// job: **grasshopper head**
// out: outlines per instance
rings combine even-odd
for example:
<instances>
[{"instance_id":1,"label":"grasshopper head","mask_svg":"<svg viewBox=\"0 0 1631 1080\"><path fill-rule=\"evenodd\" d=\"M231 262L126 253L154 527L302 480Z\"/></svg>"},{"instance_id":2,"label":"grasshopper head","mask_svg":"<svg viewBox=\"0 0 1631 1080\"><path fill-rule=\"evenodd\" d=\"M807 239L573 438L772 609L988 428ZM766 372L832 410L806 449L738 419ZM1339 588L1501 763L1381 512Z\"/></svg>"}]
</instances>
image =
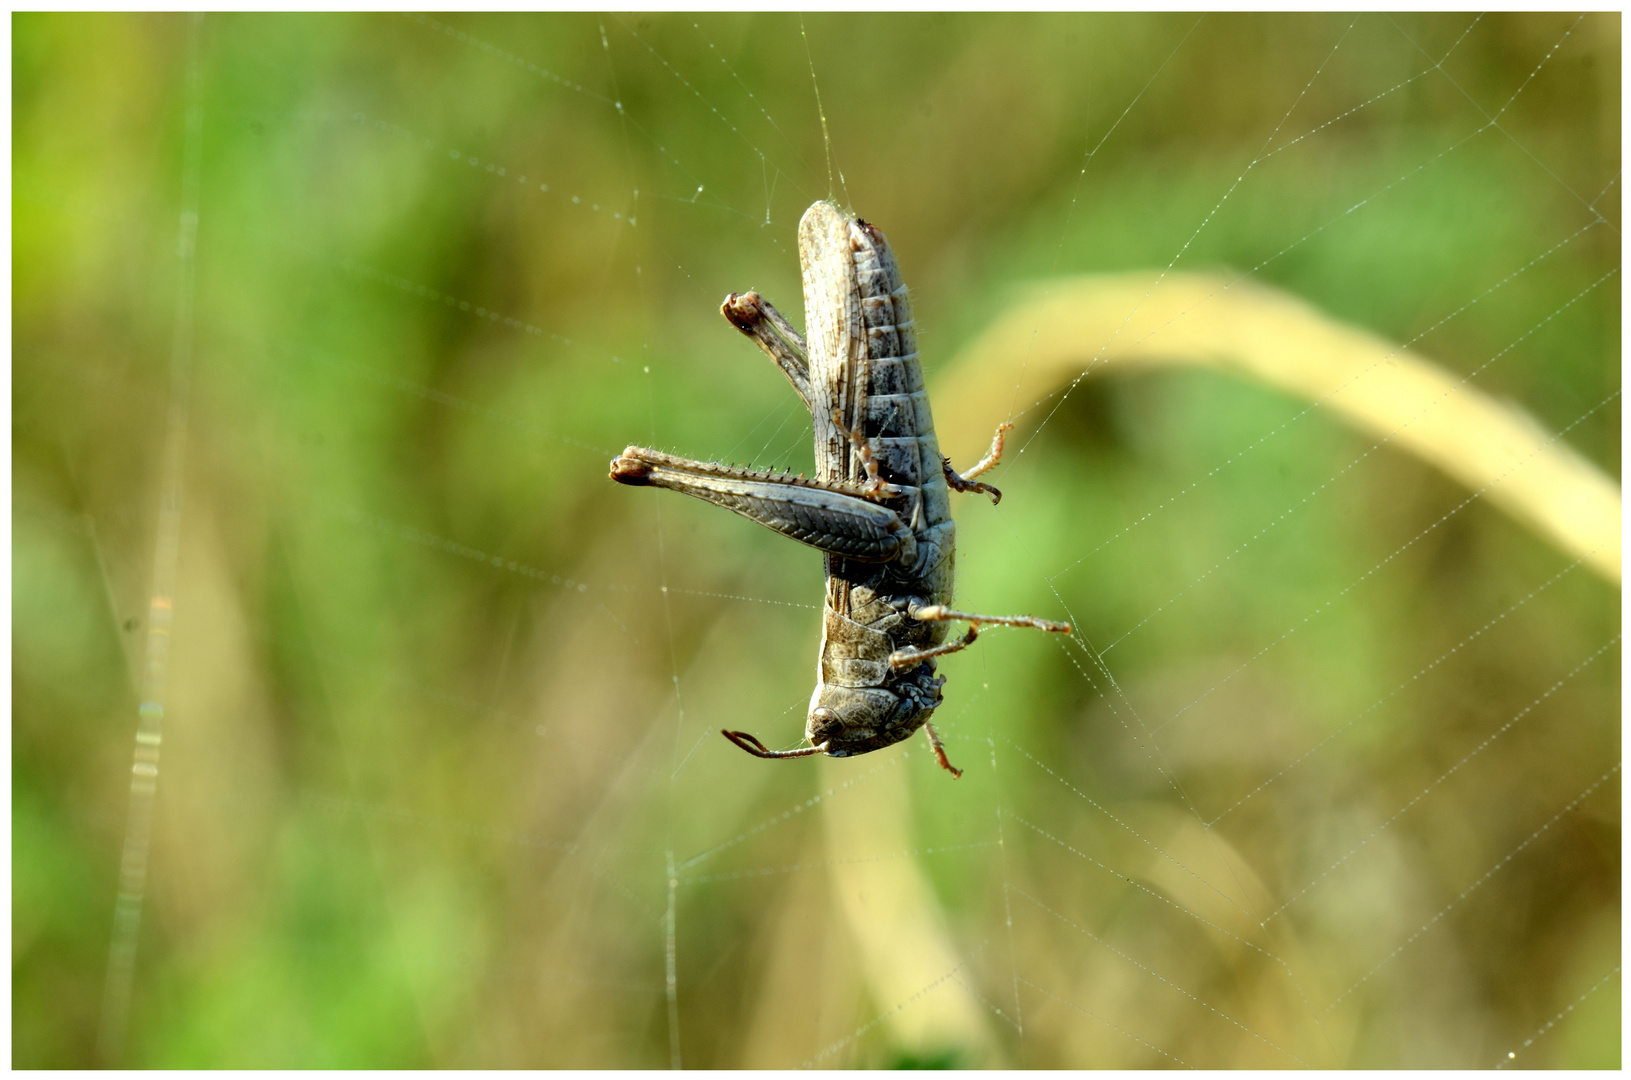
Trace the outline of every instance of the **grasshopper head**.
<instances>
[{"instance_id":1,"label":"grasshopper head","mask_svg":"<svg viewBox=\"0 0 1631 1080\"><path fill-rule=\"evenodd\" d=\"M854 756L889 746L912 736L930 716L940 701L940 688L945 679L933 675L932 664L926 663L910 670L889 685L880 687L848 687L825 684L818 687L813 697L806 727L806 736L811 746L827 745L827 755L837 757Z\"/></svg>"}]
</instances>

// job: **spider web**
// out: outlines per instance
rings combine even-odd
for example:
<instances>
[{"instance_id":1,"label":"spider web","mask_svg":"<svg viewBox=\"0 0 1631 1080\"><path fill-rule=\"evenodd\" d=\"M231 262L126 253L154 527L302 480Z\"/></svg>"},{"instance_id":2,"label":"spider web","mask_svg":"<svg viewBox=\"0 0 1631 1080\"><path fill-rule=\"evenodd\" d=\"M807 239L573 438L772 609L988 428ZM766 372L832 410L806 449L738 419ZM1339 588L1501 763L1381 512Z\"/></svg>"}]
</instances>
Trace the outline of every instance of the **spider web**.
<instances>
[{"instance_id":1,"label":"spider web","mask_svg":"<svg viewBox=\"0 0 1631 1080\"><path fill-rule=\"evenodd\" d=\"M1273 285L1434 359L1458 380L1448 395L1514 398L1547 434L1612 472L1619 448L1618 18L1611 16L1270 18L402 17L207 20L194 377L165 745L140 931L77 961L20 892L17 1029L55 1030L33 1005L56 972L94 969L105 1060L156 1065L1330 1067L1618 1064L1617 589L1491 506L1525 458L1478 489L1460 487L1401 450L1400 431L1438 422L1430 409L1379 437L1344 426L1329 399L1307 401L1206 370L1121 370L1138 314L1189 272L1222 268L1228 288ZM918 740L859 759L753 762L717 735L731 727L789 747L800 737L819 619L820 557L705 507L607 484L605 462L631 441L704 459L809 470L808 419L775 372L714 313L725 292L757 288L798 322L797 216L830 195L886 231L911 287L930 392L950 384L952 356L1006 309L1086 273L1149 271L1148 295L1082 348L1078 373L1049 384L1030 353L1016 358L988 421L1014 420L1001 505L959 504L959 606L1071 620L1070 640L995 630L940 666L949 683L936 721L965 777L953 784ZM152 495L92 432L99 419L157 448L167 412L162 380L92 362L26 377L44 386L18 440L17 567L61 564L62 593L125 646L99 707L137 719L139 634L121 629L151 589ZM99 939L132 888L122 789L104 784L91 880L105 884ZM22 675L18 756L39 770L52 695ZM18 865L50 839L33 771L19 778ZM88 1063L32 1033L18 1062ZM30 659L31 595L20 587L17 656ZM132 731L122 726L101 753L129 763Z\"/></svg>"}]
</instances>

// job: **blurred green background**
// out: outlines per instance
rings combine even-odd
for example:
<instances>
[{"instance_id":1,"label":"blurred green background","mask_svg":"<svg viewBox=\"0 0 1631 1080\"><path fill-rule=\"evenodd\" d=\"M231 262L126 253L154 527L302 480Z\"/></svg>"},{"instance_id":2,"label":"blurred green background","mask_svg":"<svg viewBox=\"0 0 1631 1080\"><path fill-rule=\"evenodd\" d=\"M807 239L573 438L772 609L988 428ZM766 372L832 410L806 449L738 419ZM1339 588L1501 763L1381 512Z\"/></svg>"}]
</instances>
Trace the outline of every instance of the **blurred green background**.
<instances>
[{"instance_id":1,"label":"blurred green background","mask_svg":"<svg viewBox=\"0 0 1631 1080\"><path fill-rule=\"evenodd\" d=\"M886 231L911 287L928 380L1008 305L1062 274L1230 267L1401 342L1523 407L1617 480L1620 454L1620 23L1617 15L1363 16L248 16L13 16L13 1064L22 1067L985 1065L1490 1067L1620 1064L1619 591L1426 466L1271 391L1198 371L1089 379L1063 398L991 402L1023 447L995 475L1004 503L960 502L960 607L1074 618L1116 682L1072 644L1001 630L954 658L938 723L965 778L952 783L917 741L858 760L759 762L717 737L728 726L786 747L799 737L819 631L820 557L706 505L608 483L607 460L632 441L707 459L809 468L808 424L781 377L716 312L726 292L757 288L802 322L794 225L808 203L831 194ZM145 661L153 632L168 632L163 741L127 1025L105 1009ZM185 417L172 625L150 626L167 434ZM195 307L178 322L189 100L197 105ZM178 332L193 348L173 378Z\"/></svg>"}]
</instances>

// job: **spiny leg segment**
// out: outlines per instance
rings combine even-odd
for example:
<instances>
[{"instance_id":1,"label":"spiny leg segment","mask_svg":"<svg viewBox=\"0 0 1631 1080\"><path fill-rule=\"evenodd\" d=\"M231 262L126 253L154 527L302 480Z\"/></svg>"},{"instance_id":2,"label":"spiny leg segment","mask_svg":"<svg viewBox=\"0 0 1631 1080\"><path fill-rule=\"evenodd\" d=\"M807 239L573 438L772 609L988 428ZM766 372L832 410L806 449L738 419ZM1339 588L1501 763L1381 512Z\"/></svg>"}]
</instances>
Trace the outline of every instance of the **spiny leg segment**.
<instances>
[{"instance_id":1,"label":"spiny leg segment","mask_svg":"<svg viewBox=\"0 0 1631 1080\"><path fill-rule=\"evenodd\" d=\"M1002 616L975 614L954 610L939 604L925 605L909 604L907 614L918 621L964 621L975 624L988 624L1035 628L1046 632L1071 633L1071 624L1046 620L1030 616Z\"/></svg>"},{"instance_id":2,"label":"spiny leg segment","mask_svg":"<svg viewBox=\"0 0 1631 1080\"><path fill-rule=\"evenodd\" d=\"M971 624L968 633L959 640L924 650L904 649L892 653L889 659L892 668L899 670L912 666L928 658L960 651L976 641L978 625L987 624L1034 628L1047 632L1071 633L1071 626L1067 623L1054 622L1030 616L1001 616L981 615L953 610L939 604L923 605L914 600L908 603L907 616L920 621L965 621Z\"/></svg>"}]
</instances>

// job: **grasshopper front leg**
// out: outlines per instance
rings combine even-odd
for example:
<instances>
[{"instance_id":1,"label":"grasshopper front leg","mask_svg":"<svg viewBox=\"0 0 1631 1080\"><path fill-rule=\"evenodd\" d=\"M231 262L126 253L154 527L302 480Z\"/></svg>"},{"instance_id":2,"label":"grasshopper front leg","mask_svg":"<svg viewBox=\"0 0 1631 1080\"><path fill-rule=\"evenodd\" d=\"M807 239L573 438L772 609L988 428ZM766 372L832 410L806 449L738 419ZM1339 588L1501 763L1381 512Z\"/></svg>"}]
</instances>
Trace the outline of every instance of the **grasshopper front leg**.
<instances>
[{"instance_id":1,"label":"grasshopper front leg","mask_svg":"<svg viewBox=\"0 0 1631 1080\"><path fill-rule=\"evenodd\" d=\"M954 490L961 492L990 494L994 505L1000 503L1001 491L988 484L976 482L975 478L989 471L1000 461L1003 453L1005 433L1013 428L1012 423L1004 422L996 429L989 453L966 473L960 474L952 468L949 459L942 457L942 471L948 485Z\"/></svg>"},{"instance_id":2,"label":"grasshopper front leg","mask_svg":"<svg viewBox=\"0 0 1631 1080\"><path fill-rule=\"evenodd\" d=\"M674 490L733 511L779 533L828 553L863 562L901 562L909 567L916 561L916 537L895 511L839 484L687 459L631 445L611 463L611 479L627 485L660 487Z\"/></svg>"},{"instance_id":3,"label":"grasshopper front leg","mask_svg":"<svg viewBox=\"0 0 1631 1080\"><path fill-rule=\"evenodd\" d=\"M990 616L956 611L939 604L924 604L914 599L908 602L906 612L910 618L920 621L964 621L970 624L967 634L963 638L927 649L900 649L890 655L889 664L897 671L913 666L929 658L960 651L974 643L978 636L978 627L982 624L1028 627L1050 632L1071 634L1071 625L1028 616Z\"/></svg>"}]
</instances>

